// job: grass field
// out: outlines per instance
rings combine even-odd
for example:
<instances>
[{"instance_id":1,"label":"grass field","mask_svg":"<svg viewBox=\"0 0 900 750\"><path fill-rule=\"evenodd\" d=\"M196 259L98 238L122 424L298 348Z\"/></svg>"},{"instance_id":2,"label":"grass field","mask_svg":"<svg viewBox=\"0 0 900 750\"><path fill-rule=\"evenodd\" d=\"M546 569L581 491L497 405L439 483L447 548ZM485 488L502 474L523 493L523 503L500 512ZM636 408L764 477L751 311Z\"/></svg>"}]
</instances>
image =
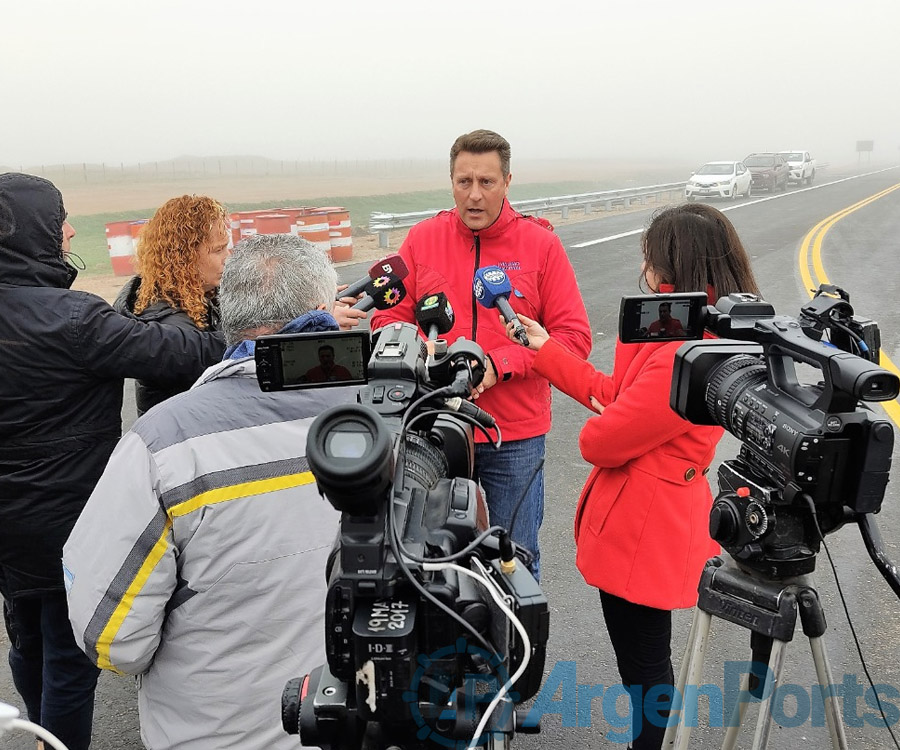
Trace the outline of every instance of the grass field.
<instances>
[{"instance_id":1,"label":"grass field","mask_svg":"<svg viewBox=\"0 0 900 750\"><path fill-rule=\"evenodd\" d=\"M170 197L187 193L203 193L219 198L232 211L263 209L296 205L343 206L349 209L355 232L365 231L372 211L393 213L449 208L453 202L448 180L446 188L426 190L404 190L403 186L418 187L424 184L441 185L445 178L430 176L426 178L400 180L385 184L349 176L338 184L334 180L306 181L302 186L272 177L267 179L230 177L219 182L207 176L202 182L150 180L91 185L60 185L70 210L70 220L77 232L71 248L85 263L84 276L107 274L111 272L104 226L109 222L149 218L161 202ZM657 166L617 164L596 168L596 179L550 179L521 183L514 179L510 191L512 201L549 196L588 192L685 179L684 165ZM581 178L590 171L585 164L579 169L568 168L533 170L540 177L574 174ZM92 210L105 205L130 207L126 209L97 212ZM317 187L332 188L329 192L315 193ZM380 188L385 192L363 193Z\"/></svg>"}]
</instances>

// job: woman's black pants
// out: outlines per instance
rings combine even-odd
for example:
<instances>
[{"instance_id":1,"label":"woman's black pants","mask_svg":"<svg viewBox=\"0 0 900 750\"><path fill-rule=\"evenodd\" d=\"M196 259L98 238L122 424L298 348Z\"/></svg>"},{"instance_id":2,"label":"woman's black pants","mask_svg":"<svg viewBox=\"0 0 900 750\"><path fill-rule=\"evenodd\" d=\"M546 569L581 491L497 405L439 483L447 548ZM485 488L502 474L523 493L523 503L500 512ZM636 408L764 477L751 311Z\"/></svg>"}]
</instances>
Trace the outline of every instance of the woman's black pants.
<instances>
[{"instance_id":1,"label":"woman's black pants","mask_svg":"<svg viewBox=\"0 0 900 750\"><path fill-rule=\"evenodd\" d=\"M660 750L665 732L665 723L674 687L674 676L671 658L672 615L670 610L662 610L629 602L616 596L600 591L603 614L616 656L618 668L623 685L628 689L632 704L633 750ZM650 701L645 700L651 689Z\"/></svg>"}]
</instances>

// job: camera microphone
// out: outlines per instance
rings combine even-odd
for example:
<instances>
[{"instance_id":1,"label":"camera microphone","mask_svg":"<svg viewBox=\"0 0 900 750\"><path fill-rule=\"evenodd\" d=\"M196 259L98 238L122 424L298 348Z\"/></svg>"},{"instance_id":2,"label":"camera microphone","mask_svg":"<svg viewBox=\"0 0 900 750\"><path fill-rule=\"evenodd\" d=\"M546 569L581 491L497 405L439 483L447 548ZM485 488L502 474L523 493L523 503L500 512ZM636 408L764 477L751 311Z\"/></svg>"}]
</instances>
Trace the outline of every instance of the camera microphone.
<instances>
[{"instance_id":1,"label":"camera microphone","mask_svg":"<svg viewBox=\"0 0 900 750\"><path fill-rule=\"evenodd\" d=\"M454 313L445 293L440 292L423 297L417 304L415 311L415 318L420 327L427 335L428 340L434 340L450 331L454 322Z\"/></svg>"},{"instance_id":2,"label":"camera microphone","mask_svg":"<svg viewBox=\"0 0 900 750\"><path fill-rule=\"evenodd\" d=\"M526 330L509 303L508 299L512 289L508 276L503 270L496 266L483 267L476 271L473 286L473 293L479 304L487 308L497 308L506 321L514 324L513 332L516 338L522 345L527 347L529 343Z\"/></svg>"},{"instance_id":3,"label":"camera microphone","mask_svg":"<svg viewBox=\"0 0 900 750\"><path fill-rule=\"evenodd\" d=\"M398 254L394 254L376 261L368 270L367 275L349 285L345 290L338 292L335 298L336 302L345 297L356 297L366 290L368 284L373 280L386 275L392 276L402 280L408 275L408 268L402 257Z\"/></svg>"},{"instance_id":4,"label":"camera microphone","mask_svg":"<svg viewBox=\"0 0 900 750\"><path fill-rule=\"evenodd\" d=\"M368 311L374 308L380 310L390 309L400 303L407 295L406 289L399 277L389 273L370 280L363 290L367 296L351 307L358 310Z\"/></svg>"}]
</instances>

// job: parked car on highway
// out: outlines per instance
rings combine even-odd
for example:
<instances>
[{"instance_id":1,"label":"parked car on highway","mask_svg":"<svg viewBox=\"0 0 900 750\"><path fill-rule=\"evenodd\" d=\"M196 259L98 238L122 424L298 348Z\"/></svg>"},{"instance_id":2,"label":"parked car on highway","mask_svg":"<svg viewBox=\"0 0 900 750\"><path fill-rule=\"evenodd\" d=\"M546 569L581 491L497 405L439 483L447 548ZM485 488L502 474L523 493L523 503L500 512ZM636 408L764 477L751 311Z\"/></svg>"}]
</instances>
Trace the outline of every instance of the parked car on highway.
<instances>
[{"instance_id":1,"label":"parked car on highway","mask_svg":"<svg viewBox=\"0 0 900 750\"><path fill-rule=\"evenodd\" d=\"M787 190L789 167L783 156L779 153L769 152L751 153L742 161L752 174L752 189L765 189L774 193L777 189Z\"/></svg>"},{"instance_id":2,"label":"parked car on highway","mask_svg":"<svg viewBox=\"0 0 900 750\"><path fill-rule=\"evenodd\" d=\"M692 174L685 188L685 198L690 201L698 197L717 197L734 199L741 195L749 196L751 189L751 173L742 162L730 161L713 161L705 164Z\"/></svg>"},{"instance_id":3,"label":"parked car on highway","mask_svg":"<svg viewBox=\"0 0 900 750\"><path fill-rule=\"evenodd\" d=\"M789 170L788 182L812 184L816 170L816 162L810 155L809 151L799 150L792 151L782 151L778 153L784 157L788 164Z\"/></svg>"}]
</instances>

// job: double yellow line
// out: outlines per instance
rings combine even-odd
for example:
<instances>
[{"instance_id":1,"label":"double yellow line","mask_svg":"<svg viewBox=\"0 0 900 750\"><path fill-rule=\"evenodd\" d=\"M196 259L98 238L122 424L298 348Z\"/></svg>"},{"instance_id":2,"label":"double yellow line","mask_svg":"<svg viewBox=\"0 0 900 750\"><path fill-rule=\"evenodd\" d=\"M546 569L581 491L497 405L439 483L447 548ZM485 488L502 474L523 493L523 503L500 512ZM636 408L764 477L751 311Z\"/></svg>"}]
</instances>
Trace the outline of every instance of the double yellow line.
<instances>
[{"instance_id":1,"label":"double yellow line","mask_svg":"<svg viewBox=\"0 0 900 750\"><path fill-rule=\"evenodd\" d=\"M887 195L900 189L899 183L865 199L822 220L805 236L801 244L799 255L799 268L804 285L810 297L821 284L831 284L822 264L821 251L825 236L832 226L845 217ZM900 405L897 400L880 402L894 423L900 426ZM882 349L880 356L880 365L900 376L900 370L887 356Z\"/></svg>"}]
</instances>

